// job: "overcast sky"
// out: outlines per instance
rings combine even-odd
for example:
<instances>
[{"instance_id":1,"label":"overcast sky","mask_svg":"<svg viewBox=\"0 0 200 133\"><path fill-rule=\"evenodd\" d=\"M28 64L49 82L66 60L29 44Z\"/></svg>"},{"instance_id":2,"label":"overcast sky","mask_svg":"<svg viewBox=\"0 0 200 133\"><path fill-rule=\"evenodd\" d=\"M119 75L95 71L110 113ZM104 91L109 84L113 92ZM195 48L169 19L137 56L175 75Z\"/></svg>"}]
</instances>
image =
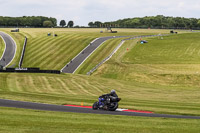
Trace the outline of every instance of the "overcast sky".
<instances>
[{"instance_id":1,"label":"overcast sky","mask_svg":"<svg viewBox=\"0 0 200 133\"><path fill-rule=\"evenodd\" d=\"M150 16L160 15L171 16L175 16L173 17L179 16L183 17L192 18L190 17L200 18L200 0L141 0L0 0L0 16L10 16L14 17L23 16L42 16L53 17L57 18L59 25L60 20L63 19L67 21L72 20L74 21L75 25L82 25L87 26L88 22L97 20L103 22L110 21L114 21L119 19L128 18Z\"/></svg>"}]
</instances>

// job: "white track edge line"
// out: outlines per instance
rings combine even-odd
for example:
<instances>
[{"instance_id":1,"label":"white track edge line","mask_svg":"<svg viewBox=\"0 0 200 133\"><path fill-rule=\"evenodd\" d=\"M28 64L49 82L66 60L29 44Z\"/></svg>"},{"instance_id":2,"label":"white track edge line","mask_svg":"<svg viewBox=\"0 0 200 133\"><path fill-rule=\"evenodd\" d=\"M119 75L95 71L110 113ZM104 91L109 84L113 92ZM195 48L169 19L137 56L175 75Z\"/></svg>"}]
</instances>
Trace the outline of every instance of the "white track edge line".
<instances>
[{"instance_id":1,"label":"white track edge line","mask_svg":"<svg viewBox=\"0 0 200 133\"><path fill-rule=\"evenodd\" d=\"M98 47L94 49L92 53L91 53L83 60L81 64L79 64L79 66L74 70L73 75L79 67L89 58L89 56L95 52L97 48L99 48L102 44L106 42L108 40L106 40L102 42Z\"/></svg>"},{"instance_id":2,"label":"white track edge line","mask_svg":"<svg viewBox=\"0 0 200 133\"><path fill-rule=\"evenodd\" d=\"M9 66L14 59L16 55L17 47L15 40L8 34L4 32L2 32L6 34L11 38L15 45L15 53L12 59L5 67Z\"/></svg>"},{"instance_id":3,"label":"white track edge line","mask_svg":"<svg viewBox=\"0 0 200 133\"><path fill-rule=\"evenodd\" d=\"M82 53L85 49L89 47L91 43L95 42L97 40L101 38L97 38L95 39L91 42L90 43L87 47L86 47L78 54L71 60L73 60ZM62 73L63 70L66 66L67 65L71 62L70 61L60 70Z\"/></svg>"},{"instance_id":4,"label":"white track edge line","mask_svg":"<svg viewBox=\"0 0 200 133\"><path fill-rule=\"evenodd\" d=\"M4 42L5 48L1 57L0 59L1 61L5 53L7 46L5 41L3 37L0 35L0 36Z\"/></svg>"}]
</instances>

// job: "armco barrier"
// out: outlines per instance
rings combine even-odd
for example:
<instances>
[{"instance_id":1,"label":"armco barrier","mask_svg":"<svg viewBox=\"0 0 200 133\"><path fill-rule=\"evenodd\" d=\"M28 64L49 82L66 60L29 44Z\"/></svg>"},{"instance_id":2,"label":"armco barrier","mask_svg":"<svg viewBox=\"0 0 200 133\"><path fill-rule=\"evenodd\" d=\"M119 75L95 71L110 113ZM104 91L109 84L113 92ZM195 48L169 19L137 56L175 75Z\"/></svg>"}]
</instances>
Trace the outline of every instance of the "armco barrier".
<instances>
[{"instance_id":1,"label":"armco barrier","mask_svg":"<svg viewBox=\"0 0 200 133\"><path fill-rule=\"evenodd\" d=\"M60 74L60 71L58 70L41 70L38 68L6 68L6 70L0 70L0 72L7 73L49 73L56 74Z\"/></svg>"},{"instance_id":2,"label":"armco barrier","mask_svg":"<svg viewBox=\"0 0 200 133\"><path fill-rule=\"evenodd\" d=\"M27 43L27 37L25 37L24 45L23 48L20 60L19 64L19 68L21 68L23 61L26 47Z\"/></svg>"},{"instance_id":3,"label":"armco barrier","mask_svg":"<svg viewBox=\"0 0 200 133\"><path fill-rule=\"evenodd\" d=\"M112 57L123 44L125 41L122 40L120 44L114 49L112 53L98 64L92 69L86 74L89 75L90 75L100 66Z\"/></svg>"}]
</instances>

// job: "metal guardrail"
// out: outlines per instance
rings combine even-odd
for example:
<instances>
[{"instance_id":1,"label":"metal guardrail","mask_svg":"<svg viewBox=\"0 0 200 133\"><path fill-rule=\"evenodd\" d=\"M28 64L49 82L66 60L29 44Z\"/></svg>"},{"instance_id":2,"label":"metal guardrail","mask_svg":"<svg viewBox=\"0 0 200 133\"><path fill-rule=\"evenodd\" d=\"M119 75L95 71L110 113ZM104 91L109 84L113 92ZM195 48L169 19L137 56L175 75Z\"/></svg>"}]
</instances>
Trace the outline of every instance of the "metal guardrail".
<instances>
[{"instance_id":1,"label":"metal guardrail","mask_svg":"<svg viewBox=\"0 0 200 133\"><path fill-rule=\"evenodd\" d=\"M26 47L27 43L27 37L25 37L24 45L23 48L21 56L19 63L19 68L21 68L23 61Z\"/></svg>"},{"instance_id":2,"label":"metal guardrail","mask_svg":"<svg viewBox=\"0 0 200 133\"><path fill-rule=\"evenodd\" d=\"M123 44L124 42L128 40L132 40L138 38L153 37L163 36L167 36L170 34L159 34L157 35L148 35L140 36L132 37L127 39L123 39L119 45L112 51L112 53L103 60L88 72L87 71L87 75L90 75L96 70L103 64L111 58L118 50Z\"/></svg>"},{"instance_id":3,"label":"metal guardrail","mask_svg":"<svg viewBox=\"0 0 200 133\"><path fill-rule=\"evenodd\" d=\"M0 73L45 73L56 74L60 74L60 71L58 70L40 70L40 68L6 68L6 70L0 70Z\"/></svg>"},{"instance_id":4,"label":"metal guardrail","mask_svg":"<svg viewBox=\"0 0 200 133\"><path fill-rule=\"evenodd\" d=\"M117 51L122 45L125 41L122 40L120 44L114 49L112 53L98 64L92 69L87 73L87 75L91 75L91 73L93 73L98 67L99 69L99 65L100 66L108 60L114 55L114 53L118 52Z\"/></svg>"}]
</instances>

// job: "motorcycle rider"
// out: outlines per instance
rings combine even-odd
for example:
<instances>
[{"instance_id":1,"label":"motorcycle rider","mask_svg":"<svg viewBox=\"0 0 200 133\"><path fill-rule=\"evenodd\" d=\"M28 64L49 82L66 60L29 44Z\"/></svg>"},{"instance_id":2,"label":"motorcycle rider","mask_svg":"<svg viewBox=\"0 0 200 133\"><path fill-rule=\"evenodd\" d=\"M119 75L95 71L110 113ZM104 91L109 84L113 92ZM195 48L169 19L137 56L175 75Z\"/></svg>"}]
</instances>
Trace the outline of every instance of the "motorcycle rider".
<instances>
[{"instance_id":1,"label":"motorcycle rider","mask_svg":"<svg viewBox=\"0 0 200 133\"><path fill-rule=\"evenodd\" d=\"M112 92L109 94L109 95L113 97L117 97L118 99L118 95L117 95L115 90L114 89L110 91Z\"/></svg>"},{"instance_id":2,"label":"motorcycle rider","mask_svg":"<svg viewBox=\"0 0 200 133\"><path fill-rule=\"evenodd\" d=\"M118 98L118 95L117 95L115 90L113 90L115 89L111 90L111 92L107 94L105 94L99 97L99 98L102 97L108 96L111 97L109 96L114 97Z\"/></svg>"},{"instance_id":3,"label":"motorcycle rider","mask_svg":"<svg viewBox=\"0 0 200 133\"><path fill-rule=\"evenodd\" d=\"M112 99L118 98L118 95L117 95L115 90L113 90L115 89L111 90L111 92L107 94L105 94L99 97L100 98L104 98L109 97L111 100L112 102ZM104 109L106 110L107 109L107 105L106 104L103 106L100 107ZM120 98L120 100L121 100L121 99Z\"/></svg>"},{"instance_id":4,"label":"motorcycle rider","mask_svg":"<svg viewBox=\"0 0 200 133\"><path fill-rule=\"evenodd\" d=\"M93 109L94 110L101 109L105 110L114 111L118 108L118 102L122 99L117 97L119 96L117 95L115 90L111 90L111 91L110 93L99 96L99 100L98 98L99 101L95 102L92 107Z\"/></svg>"}]
</instances>

